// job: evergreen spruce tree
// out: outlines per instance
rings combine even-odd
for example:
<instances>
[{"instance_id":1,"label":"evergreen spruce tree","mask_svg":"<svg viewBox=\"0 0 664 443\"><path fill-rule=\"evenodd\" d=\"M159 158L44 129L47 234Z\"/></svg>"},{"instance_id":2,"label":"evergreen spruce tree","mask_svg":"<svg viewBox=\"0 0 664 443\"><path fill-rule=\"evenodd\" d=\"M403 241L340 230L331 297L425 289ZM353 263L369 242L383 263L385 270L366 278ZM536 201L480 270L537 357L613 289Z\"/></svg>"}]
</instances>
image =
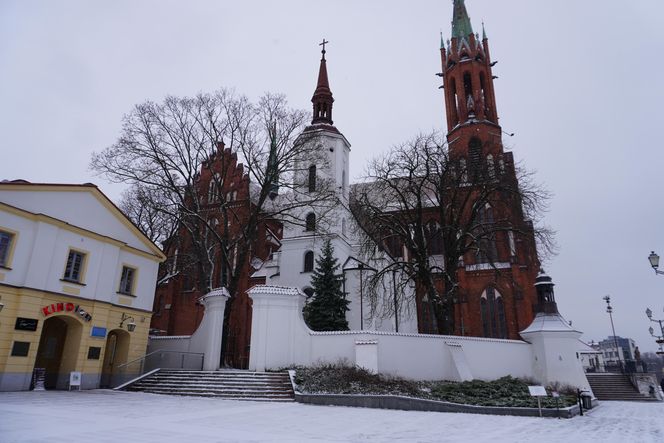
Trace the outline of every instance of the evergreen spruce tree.
<instances>
[{"instance_id":1,"label":"evergreen spruce tree","mask_svg":"<svg viewBox=\"0 0 664 443\"><path fill-rule=\"evenodd\" d=\"M328 239L322 249L322 254L317 260L315 269L311 281L314 294L312 298L304 308L304 317L309 327L316 331L337 331L349 329L345 314L348 309L349 302L342 290L342 278L337 273L339 265L333 255L333 247Z\"/></svg>"}]
</instances>

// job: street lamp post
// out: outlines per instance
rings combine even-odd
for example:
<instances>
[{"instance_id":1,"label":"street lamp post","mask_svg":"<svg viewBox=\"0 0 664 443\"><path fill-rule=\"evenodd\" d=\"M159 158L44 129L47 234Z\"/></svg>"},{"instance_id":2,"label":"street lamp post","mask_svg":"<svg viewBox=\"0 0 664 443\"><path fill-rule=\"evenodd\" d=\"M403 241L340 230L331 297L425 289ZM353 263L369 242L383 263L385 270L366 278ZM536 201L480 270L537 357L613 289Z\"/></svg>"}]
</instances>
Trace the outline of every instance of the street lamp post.
<instances>
[{"instance_id":1,"label":"street lamp post","mask_svg":"<svg viewBox=\"0 0 664 443\"><path fill-rule=\"evenodd\" d=\"M607 304L606 312L609 314L613 335L614 343L618 360L619 365L621 369L621 372L624 372L624 368L622 360L620 354L616 335L615 330L614 323L612 317L612 313L613 309L610 303L610 297L611 296L607 295L603 298Z\"/></svg>"},{"instance_id":2,"label":"street lamp post","mask_svg":"<svg viewBox=\"0 0 664 443\"><path fill-rule=\"evenodd\" d=\"M664 355L664 351L663 347L664 343L664 319L655 319L652 315L652 311L648 308L646 310L646 314L650 321L654 322L659 324L660 332L661 335L656 335L654 330L652 326L649 328L649 332L659 346L659 351L657 351L657 355Z\"/></svg>"},{"instance_id":3,"label":"street lamp post","mask_svg":"<svg viewBox=\"0 0 664 443\"><path fill-rule=\"evenodd\" d=\"M659 260L660 258L658 254L657 254L653 251L651 251L650 256L649 254L648 259L652 268L653 268L656 274L664 274L664 271L661 271L658 269L659 265Z\"/></svg>"},{"instance_id":4,"label":"street lamp post","mask_svg":"<svg viewBox=\"0 0 664 443\"><path fill-rule=\"evenodd\" d=\"M652 312L648 307L646 310L646 314L651 322L655 322L659 324L660 330L661 335L654 334L654 330L651 325L649 329L650 334L656 339L656 342L659 346L659 351L657 351L657 354L664 355L663 345L664 343L664 326L663 324L664 320L660 320L652 318ZM664 274L664 271L661 271L658 269L660 256L653 251L652 250L648 258L649 262L655 273L660 275Z\"/></svg>"}]
</instances>

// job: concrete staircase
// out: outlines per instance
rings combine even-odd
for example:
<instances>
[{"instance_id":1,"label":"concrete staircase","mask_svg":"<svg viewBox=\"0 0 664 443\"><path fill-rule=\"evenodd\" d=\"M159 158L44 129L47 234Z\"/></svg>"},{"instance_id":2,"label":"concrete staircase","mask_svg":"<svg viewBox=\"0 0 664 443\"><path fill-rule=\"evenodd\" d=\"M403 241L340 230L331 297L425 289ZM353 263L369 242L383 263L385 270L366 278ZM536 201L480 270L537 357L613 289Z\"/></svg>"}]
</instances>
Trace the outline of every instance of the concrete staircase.
<instances>
[{"instance_id":1,"label":"concrete staircase","mask_svg":"<svg viewBox=\"0 0 664 443\"><path fill-rule=\"evenodd\" d=\"M158 394L192 396L211 397L240 400L265 401L294 401L294 394L287 372L254 372L238 370L198 371L170 370L161 370L124 388L124 390L145 392Z\"/></svg>"},{"instance_id":2,"label":"concrete staircase","mask_svg":"<svg viewBox=\"0 0 664 443\"><path fill-rule=\"evenodd\" d=\"M641 394L632 384L628 375L617 373L587 373L586 375L589 383L594 393L598 400L640 401L657 401Z\"/></svg>"}]
</instances>

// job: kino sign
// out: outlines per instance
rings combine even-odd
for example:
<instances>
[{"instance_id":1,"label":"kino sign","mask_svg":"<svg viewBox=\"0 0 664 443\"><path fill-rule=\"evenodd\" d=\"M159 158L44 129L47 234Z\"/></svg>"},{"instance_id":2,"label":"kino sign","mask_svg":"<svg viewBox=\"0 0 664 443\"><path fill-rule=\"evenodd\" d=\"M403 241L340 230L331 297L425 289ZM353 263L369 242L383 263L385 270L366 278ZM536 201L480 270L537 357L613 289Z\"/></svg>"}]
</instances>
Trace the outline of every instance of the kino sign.
<instances>
[{"instance_id":1,"label":"kino sign","mask_svg":"<svg viewBox=\"0 0 664 443\"><path fill-rule=\"evenodd\" d=\"M75 305L72 303L55 303L42 307L42 312L44 315L46 317L52 314L60 312L72 312L78 314L83 320L87 322L91 321L92 316L81 308L80 305Z\"/></svg>"}]
</instances>

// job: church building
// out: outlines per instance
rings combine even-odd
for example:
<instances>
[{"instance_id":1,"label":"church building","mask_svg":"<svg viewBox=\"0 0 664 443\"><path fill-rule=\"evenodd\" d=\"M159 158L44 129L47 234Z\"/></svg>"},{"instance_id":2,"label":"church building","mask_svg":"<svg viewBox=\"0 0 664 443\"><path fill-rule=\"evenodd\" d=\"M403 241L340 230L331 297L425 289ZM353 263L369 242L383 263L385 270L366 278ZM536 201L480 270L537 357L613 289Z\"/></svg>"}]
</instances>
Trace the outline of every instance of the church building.
<instances>
[{"instance_id":1,"label":"church building","mask_svg":"<svg viewBox=\"0 0 664 443\"><path fill-rule=\"evenodd\" d=\"M305 192L296 216L305 222L301 225L286 224L262 227L254 248L256 260L246 264L242 287L244 291L257 284L292 287L312 296L311 276L324 242L330 240L341 269L343 289L351 304L347 319L351 330L369 330L405 333L440 333L434 326L434 313L428 308L418 282L401 271L387 275L378 294L368 288L368 282L372 275L396 259L407 257L408 252L404 246L387 244L383 239L376 239L376 247L370 252L359 243L364 230L351 211L353 192L358 185L349 184L351 144L333 122L333 96L329 81L324 40L316 87L312 98L313 110L311 123L301 135L303 143L316 143L319 158L298 158L300 175L296 177L297 184L312 193L324 183L334 189L334 202L330 207L308 206ZM539 265L532 222L526 220L519 196L505 195L501 201L484 203L480 211L482 224L491 225L500 220L505 223L473 250L456 259L454 273L459 286L452 307L454 318L454 335L519 339L519 331L524 329L533 321L537 298L534 285ZM469 175L461 186L475 199L480 180L500 180L518 187L513 154L504 150L495 97L489 42L483 28L481 37L474 32L463 0L454 0L451 40L441 41L440 52L447 127L447 146L449 158L461 175ZM186 335L194 332L202 317L202 309L196 299L203 295L189 290L184 282L169 277L164 267L155 300L151 329L167 335ZM233 342L228 348L235 352L234 367L247 367L252 316L250 299L243 292L240 303L234 303L230 319L234 330L228 335ZM250 187L235 156L228 180L224 180L225 188L233 182L240 201ZM218 155L227 158L236 154L220 148ZM431 252L432 260L445 254L444 249ZM207 165L201 165L201 181L206 179ZM166 248L171 262L177 250ZM404 249L403 255L395 256L394 249ZM438 285L443 292L445 283L441 280ZM397 302L397 286L402 289Z\"/></svg>"}]
</instances>

